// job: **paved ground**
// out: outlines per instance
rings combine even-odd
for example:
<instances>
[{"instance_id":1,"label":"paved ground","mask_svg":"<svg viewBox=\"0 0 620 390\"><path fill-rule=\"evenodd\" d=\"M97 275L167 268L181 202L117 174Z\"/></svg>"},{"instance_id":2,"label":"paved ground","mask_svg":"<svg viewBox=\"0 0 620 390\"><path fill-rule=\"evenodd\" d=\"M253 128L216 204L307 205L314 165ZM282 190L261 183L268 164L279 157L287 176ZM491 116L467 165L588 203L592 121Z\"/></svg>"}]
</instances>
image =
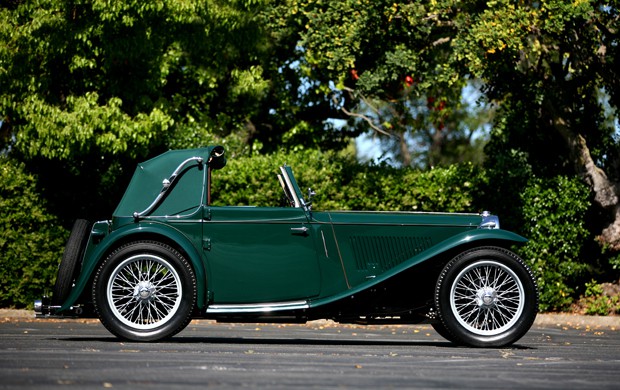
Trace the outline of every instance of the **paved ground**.
<instances>
[{"instance_id":1,"label":"paved ground","mask_svg":"<svg viewBox=\"0 0 620 390\"><path fill-rule=\"evenodd\" d=\"M456 347L442 339L428 326L362 326L340 325L327 321L316 321L304 325L248 324L217 324L211 321L193 321L187 329L168 342L156 343L122 342L110 335L97 320L35 320L27 313L2 311L0 323L0 389L117 388L186 389L260 387L269 388L385 388L566 389L617 389L620 382L620 320L615 317L606 318L542 315L528 334L511 348L479 349Z\"/></svg>"}]
</instances>

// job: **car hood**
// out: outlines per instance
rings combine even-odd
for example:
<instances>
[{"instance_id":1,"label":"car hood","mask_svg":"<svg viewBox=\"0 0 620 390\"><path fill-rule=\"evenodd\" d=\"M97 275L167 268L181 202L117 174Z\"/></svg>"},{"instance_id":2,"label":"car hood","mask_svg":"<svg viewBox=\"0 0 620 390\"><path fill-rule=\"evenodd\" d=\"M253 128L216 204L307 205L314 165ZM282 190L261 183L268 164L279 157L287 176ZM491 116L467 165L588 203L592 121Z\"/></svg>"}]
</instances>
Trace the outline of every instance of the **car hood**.
<instances>
[{"instance_id":1,"label":"car hood","mask_svg":"<svg viewBox=\"0 0 620 390\"><path fill-rule=\"evenodd\" d=\"M482 222L483 218L480 214L466 213L440 213L418 212L387 212L365 211L331 211L327 212L313 212L313 219L319 222L350 225L376 224L381 225L418 225L441 226L478 227Z\"/></svg>"}]
</instances>

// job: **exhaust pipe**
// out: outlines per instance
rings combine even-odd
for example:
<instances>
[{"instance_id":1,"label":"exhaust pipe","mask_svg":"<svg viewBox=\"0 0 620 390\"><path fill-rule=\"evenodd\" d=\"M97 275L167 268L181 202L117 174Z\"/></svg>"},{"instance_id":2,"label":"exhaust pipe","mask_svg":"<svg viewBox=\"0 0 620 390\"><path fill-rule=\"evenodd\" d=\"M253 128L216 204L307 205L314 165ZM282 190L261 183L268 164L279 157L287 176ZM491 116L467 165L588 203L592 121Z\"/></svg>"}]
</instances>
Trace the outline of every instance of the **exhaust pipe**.
<instances>
[{"instance_id":1,"label":"exhaust pipe","mask_svg":"<svg viewBox=\"0 0 620 390\"><path fill-rule=\"evenodd\" d=\"M83 314L83 308L80 306L74 306L70 307L67 311L63 311L63 315L56 314L56 311L63 306L51 305L49 297L45 296L39 300L35 300L34 303L35 318L65 318L78 317Z\"/></svg>"}]
</instances>

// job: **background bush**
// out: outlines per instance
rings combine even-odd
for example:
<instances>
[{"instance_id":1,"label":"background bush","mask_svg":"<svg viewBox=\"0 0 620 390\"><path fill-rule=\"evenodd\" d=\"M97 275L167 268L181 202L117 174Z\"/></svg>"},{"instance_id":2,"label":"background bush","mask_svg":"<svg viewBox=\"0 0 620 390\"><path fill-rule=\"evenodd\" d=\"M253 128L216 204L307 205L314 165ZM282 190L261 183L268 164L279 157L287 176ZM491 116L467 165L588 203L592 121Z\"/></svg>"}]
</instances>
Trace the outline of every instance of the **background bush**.
<instances>
[{"instance_id":1,"label":"background bush","mask_svg":"<svg viewBox=\"0 0 620 390\"><path fill-rule=\"evenodd\" d=\"M278 206L282 199L282 192L276 177L279 166L286 164L292 167L298 183L304 192L310 187L315 191L314 206L315 210L373 210L473 212L481 211L476 204L477 191L486 180L483 168L467 163L424 171L413 169L399 169L385 165L361 165L355 160L347 156L333 152L305 151L294 153L281 152L266 156L245 157L230 159L224 169L213 174L214 188L214 205L227 205Z\"/></svg>"},{"instance_id":2,"label":"background bush","mask_svg":"<svg viewBox=\"0 0 620 390\"><path fill-rule=\"evenodd\" d=\"M49 292L55 280L57 269L68 233L63 227L59 225L56 218L48 213L45 202L37 191L35 177L25 172L23 165L7 158L0 157L0 307L17 307L32 306L33 300L42 296L45 292Z\"/></svg>"},{"instance_id":3,"label":"background bush","mask_svg":"<svg viewBox=\"0 0 620 390\"><path fill-rule=\"evenodd\" d=\"M532 179L521 196L523 205L522 213L524 222L522 231L531 240L519 251L532 268L537 278L540 294L540 309L544 311L566 309L573 301L575 288L586 273L588 266L583 250L591 236L585 226L585 218L589 203L588 201L589 191L579 179L560 176L552 179Z\"/></svg>"}]
</instances>

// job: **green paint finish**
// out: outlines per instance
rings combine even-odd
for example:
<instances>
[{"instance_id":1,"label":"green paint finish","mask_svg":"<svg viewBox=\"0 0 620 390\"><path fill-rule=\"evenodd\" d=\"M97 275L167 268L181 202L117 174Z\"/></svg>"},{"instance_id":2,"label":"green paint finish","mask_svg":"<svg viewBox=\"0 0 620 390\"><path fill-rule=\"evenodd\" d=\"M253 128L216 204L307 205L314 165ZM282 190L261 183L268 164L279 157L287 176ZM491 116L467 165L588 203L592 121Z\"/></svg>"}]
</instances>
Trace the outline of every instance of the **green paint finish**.
<instances>
[{"instance_id":1,"label":"green paint finish","mask_svg":"<svg viewBox=\"0 0 620 390\"><path fill-rule=\"evenodd\" d=\"M406 270L424 262L429 261L445 252L456 248L469 246L478 244L485 245L497 245L502 246L519 244L523 244L529 240L514 233L508 231L497 229L477 229L463 232L448 238L416 256L401 263L393 268L386 271L374 278L370 278L349 289L338 292L332 295L322 296L309 302L309 306L312 308L323 306L351 296L370 288Z\"/></svg>"},{"instance_id":2,"label":"green paint finish","mask_svg":"<svg viewBox=\"0 0 620 390\"><path fill-rule=\"evenodd\" d=\"M399 264L425 251L437 243L457 234L477 228L481 221L481 216L474 214L445 214L415 213L339 212L330 212L328 213L314 213L315 220L327 222L331 222L335 238L338 244L339 252L349 285L353 287L372 279L393 268Z\"/></svg>"},{"instance_id":3,"label":"green paint finish","mask_svg":"<svg viewBox=\"0 0 620 390\"><path fill-rule=\"evenodd\" d=\"M92 234L85 252L80 273L69 296L59 311L65 310L76 303L84 291L91 288L88 284L99 265L111 251L123 244L131 241L164 239L168 242L173 243L176 248L186 253L196 275L198 296L197 302L199 307L203 307L206 303L206 273L200 250L195 249L199 246L199 241L201 237L201 225L200 220L196 219L196 215L191 215L185 219L179 219L169 220L168 218L156 219L129 224L125 224L121 227L103 236L100 232L107 230L106 226L111 227L115 225L108 221L98 222L94 225L92 231L98 234Z\"/></svg>"},{"instance_id":4,"label":"green paint finish","mask_svg":"<svg viewBox=\"0 0 620 390\"><path fill-rule=\"evenodd\" d=\"M219 151L222 147L209 147L199 149L177 150L167 152L142 163L138 164L131 181L121 201L113 214L115 216L131 216L135 213L140 213L148 209L167 186L166 180L169 184L169 188L162 200L148 215L157 215L161 216L187 214L196 209L206 200L206 164L211 164L211 160L215 159L214 166L219 169L225 165L225 160L223 156L216 157L213 153Z\"/></svg>"},{"instance_id":5,"label":"green paint finish","mask_svg":"<svg viewBox=\"0 0 620 390\"><path fill-rule=\"evenodd\" d=\"M210 240L210 248L205 253L210 272L209 285L213 293L214 303L275 302L310 298L319 295L321 280L314 242L316 238L315 232L308 228L308 218L301 208L210 207L210 220L204 222L204 237Z\"/></svg>"}]
</instances>

